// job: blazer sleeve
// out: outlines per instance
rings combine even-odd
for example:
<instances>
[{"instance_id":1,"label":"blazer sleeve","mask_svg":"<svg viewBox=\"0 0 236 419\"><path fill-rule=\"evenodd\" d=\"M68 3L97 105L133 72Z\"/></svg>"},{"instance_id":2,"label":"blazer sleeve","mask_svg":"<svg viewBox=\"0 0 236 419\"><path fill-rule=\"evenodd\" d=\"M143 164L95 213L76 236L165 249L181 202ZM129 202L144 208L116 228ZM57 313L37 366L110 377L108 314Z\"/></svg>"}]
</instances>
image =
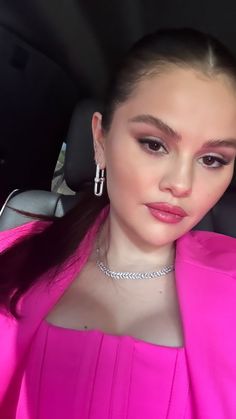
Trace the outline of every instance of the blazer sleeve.
<instances>
[{"instance_id":1,"label":"blazer sleeve","mask_svg":"<svg viewBox=\"0 0 236 419\"><path fill-rule=\"evenodd\" d=\"M19 346L19 336L22 334L20 330L21 324L15 319L0 308L0 381L0 419L11 418L15 417L14 411L16 404L20 382L22 364L24 357L24 353L31 338L25 333L26 337L23 339L23 343ZM23 239L28 236L42 231L52 222L48 222L35 220L29 223L1 232L0 233L0 254L9 248L17 241ZM34 329L33 322L30 331Z\"/></svg>"}]
</instances>

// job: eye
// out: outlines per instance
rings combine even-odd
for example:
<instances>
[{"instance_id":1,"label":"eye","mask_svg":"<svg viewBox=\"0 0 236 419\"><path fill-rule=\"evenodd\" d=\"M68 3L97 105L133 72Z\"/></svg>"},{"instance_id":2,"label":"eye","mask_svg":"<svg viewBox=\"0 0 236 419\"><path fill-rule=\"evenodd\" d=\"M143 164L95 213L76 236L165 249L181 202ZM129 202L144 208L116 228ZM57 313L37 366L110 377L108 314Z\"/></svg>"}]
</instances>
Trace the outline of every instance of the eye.
<instances>
[{"instance_id":1,"label":"eye","mask_svg":"<svg viewBox=\"0 0 236 419\"><path fill-rule=\"evenodd\" d=\"M144 148L151 154L160 154L158 155L168 154L168 151L166 147L162 142L163 141L155 139L147 138L139 138L138 141L141 145ZM229 165L231 161L226 160L220 157L212 155L206 155L201 158L203 166L207 168L208 169L219 169L223 167L224 166Z\"/></svg>"},{"instance_id":2,"label":"eye","mask_svg":"<svg viewBox=\"0 0 236 419\"><path fill-rule=\"evenodd\" d=\"M205 167L210 168L214 168L214 169L223 167L224 166L229 164L230 162L223 159L219 157L211 155L209 155L201 158L203 161Z\"/></svg>"},{"instance_id":3,"label":"eye","mask_svg":"<svg viewBox=\"0 0 236 419\"><path fill-rule=\"evenodd\" d=\"M147 151L153 154L165 154L167 153L167 149L166 148L162 143L161 141L155 139L143 138L139 138L138 141ZM163 151L164 149L164 153Z\"/></svg>"}]
</instances>

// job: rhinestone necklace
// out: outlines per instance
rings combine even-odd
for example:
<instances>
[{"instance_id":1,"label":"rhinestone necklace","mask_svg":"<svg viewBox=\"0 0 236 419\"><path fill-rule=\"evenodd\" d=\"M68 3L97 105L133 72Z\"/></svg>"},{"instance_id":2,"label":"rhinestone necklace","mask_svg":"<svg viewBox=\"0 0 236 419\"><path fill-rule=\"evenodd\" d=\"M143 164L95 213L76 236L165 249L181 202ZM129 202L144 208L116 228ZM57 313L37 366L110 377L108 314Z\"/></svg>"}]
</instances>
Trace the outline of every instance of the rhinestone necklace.
<instances>
[{"instance_id":1,"label":"rhinestone necklace","mask_svg":"<svg viewBox=\"0 0 236 419\"><path fill-rule=\"evenodd\" d=\"M103 263L100 259L100 251L99 247L96 249L97 253L96 263L100 270L109 277L115 280L152 280L167 274L175 270L174 265L166 266L162 268L162 269L158 271L148 272L116 272L111 270L106 266Z\"/></svg>"}]
</instances>

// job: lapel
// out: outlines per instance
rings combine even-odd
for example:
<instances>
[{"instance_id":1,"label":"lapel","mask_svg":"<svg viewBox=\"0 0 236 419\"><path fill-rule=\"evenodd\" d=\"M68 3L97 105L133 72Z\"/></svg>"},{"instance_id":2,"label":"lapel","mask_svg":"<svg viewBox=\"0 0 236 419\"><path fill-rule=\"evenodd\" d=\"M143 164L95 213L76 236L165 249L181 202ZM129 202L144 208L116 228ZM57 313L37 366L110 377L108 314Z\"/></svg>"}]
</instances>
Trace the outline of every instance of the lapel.
<instances>
[{"instance_id":1,"label":"lapel","mask_svg":"<svg viewBox=\"0 0 236 419\"><path fill-rule=\"evenodd\" d=\"M177 241L176 254L176 283L185 338L185 349L189 372L192 404L200 409L203 419L236 418L236 400L235 396L236 380L236 335L235 331L236 315L236 239L219 234L200 231L194 231L185 235Z\"/></svg>"}]
</instances>

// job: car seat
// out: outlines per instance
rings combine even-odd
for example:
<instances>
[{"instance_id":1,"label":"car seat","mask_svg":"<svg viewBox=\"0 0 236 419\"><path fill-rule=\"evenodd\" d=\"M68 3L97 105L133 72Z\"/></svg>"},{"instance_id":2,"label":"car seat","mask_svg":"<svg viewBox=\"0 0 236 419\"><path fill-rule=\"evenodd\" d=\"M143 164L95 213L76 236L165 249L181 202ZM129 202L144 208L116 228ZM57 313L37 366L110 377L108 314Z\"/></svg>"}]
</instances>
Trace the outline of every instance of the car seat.
<instances>
[{"instance_id":1,"label":"car seat","mask_svg":"<svg viewBox=\"0 0 236 419\"><path fill-rule=\"evenodd\" d=\"M0 73L0 89L1 93L0 112L0 201L1 207L12 189L42 189L50 192L51 180L57 159L74 107L78 100L78 95L75 84L63 70L60 66L44 54L12 32L8 29L0 25L0 56L1 60Z\"/></svg>"},{"instance_id":2,"label":"car seat","mask_svg":"<svg viewBox=\"0 0 236 419\"><path fill-rule=\"evenodd\" d=\"M16 190L11 193L4 204L0 213L0 231L6 230L33 220L29 216L25 216L15 212L12 208L23 210L29 212L41 214L49 216L54 215L60 217L62 216L77 203L85 185L92 183L95 175L95 166L93 154L91 123L92 114L96 111L101 109L101 105L93 100L87 99L77 105L72 116L67 137L67 146L65 158L65 180L71 190L75 191L75 195L64 195L60 193L38 190ZM231 236L236 238L236 170L233 179L229 187L220 200L204 217L194 228L194 230L201 230L212 231Z\"/></svg>"},{"instance_id":3,"label":"car seat","mask_svg":"<svg viewBox=\"0 0 236 419\"><path fill-rule=\"evenodd\" d=\"M64 173L65 180L70 189L76 193L73 195L66 195L54 192L42 190L30 190L16 189L11 192L4 203L0 212L0 231L15 227L35 219L18 213L13 209L22 210L31 213L49 216L62 216L77 203L84 188L93 181L95 174L95 165L93 155L92 135L91 126L91 119L94 112L101 109L101 105L96 101L87 99L83 101L76 106L72 115L67 135L67 143L65 156Z\"/></svg>"}]
</instances>

